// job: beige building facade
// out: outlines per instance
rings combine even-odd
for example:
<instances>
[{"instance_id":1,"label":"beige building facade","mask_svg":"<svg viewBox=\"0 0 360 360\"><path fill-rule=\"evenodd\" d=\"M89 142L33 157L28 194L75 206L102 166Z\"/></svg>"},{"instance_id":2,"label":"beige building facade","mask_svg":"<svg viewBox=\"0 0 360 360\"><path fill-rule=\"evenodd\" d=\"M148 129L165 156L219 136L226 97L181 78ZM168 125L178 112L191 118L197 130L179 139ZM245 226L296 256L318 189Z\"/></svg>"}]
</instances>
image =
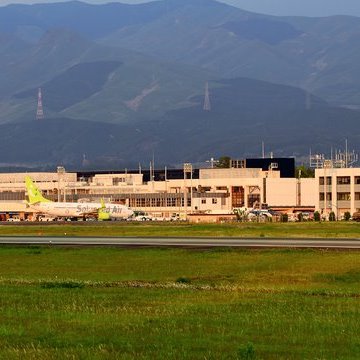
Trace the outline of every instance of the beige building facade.
<instances>
[{"instance_id":1,"label":"beige building facade","mask_svg":"<svg viewBox=\"0 0 360 360\"><path fill-rule=\"evenodd\" d=\"M316 184L317 179L280 178L280 173L276 170L264 171L260 169L231 168L229 169L200 169L198 179L192 179L188 173L182 179L144 182L142 174L129 174L125 173L111 174L96 174L87 179L79 177L76 173L60 172L0 174L0 213L10 215L17 212L25 214L31 212L26 203L25 176L30 175L42 191L44 196L54 201L67 201L76 202L104 200L128 205L134 210L147 212L155 217L169 218L175 214L185 219L191 214L232 214L234 208L244 207L249 208L258 207L262 205L287 207L302 206L315 207L318 196Z\"/></svg>"},{"instance_id":2,"label":"beige building facade","mask_svg":"<svg viewBox=\"0 0 360 360\"><path fill-rule=\"evenodd\" d=\"M360 168L330 168L315 169L315 178L317 190L316 205L316 209L326 216L332 211L336 214L337 218L341 218L345 212L350 212L352 214L357 211L360 211Z\"/></svg>"}]
</instances>

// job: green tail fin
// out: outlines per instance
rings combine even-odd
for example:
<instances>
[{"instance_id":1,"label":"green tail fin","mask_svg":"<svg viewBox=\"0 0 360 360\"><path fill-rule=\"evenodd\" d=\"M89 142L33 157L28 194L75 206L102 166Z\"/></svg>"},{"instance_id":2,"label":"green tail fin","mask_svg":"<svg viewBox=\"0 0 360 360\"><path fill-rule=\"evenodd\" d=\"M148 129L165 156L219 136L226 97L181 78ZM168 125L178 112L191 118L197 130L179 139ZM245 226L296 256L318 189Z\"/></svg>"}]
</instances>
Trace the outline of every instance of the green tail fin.
<instances>
[{"instance_id":1,"label":"green tail fin","mask_svg":"<svg viewBox=\"0 0 360 360\"><path fill-rule=\"evenodd\" d=\"M110 215L106 208L105 201L104 203L104 199L101 199L101 206L98 210L98 220L103 221L111 220L110 219Z\"/></svg>"},{"instance_id":2,"label":"green tail fin","mask_svg":"<svg viewBox=\"0 0 360 360\"><path fill-rule=\"evenodd\" d=\"M26 176L25 180L26 186L29 202L29 204L34 204L40 202L51 202L51 201L43 197L41 192L30 177L31 176Z\"/></svg>"}]
</instances>

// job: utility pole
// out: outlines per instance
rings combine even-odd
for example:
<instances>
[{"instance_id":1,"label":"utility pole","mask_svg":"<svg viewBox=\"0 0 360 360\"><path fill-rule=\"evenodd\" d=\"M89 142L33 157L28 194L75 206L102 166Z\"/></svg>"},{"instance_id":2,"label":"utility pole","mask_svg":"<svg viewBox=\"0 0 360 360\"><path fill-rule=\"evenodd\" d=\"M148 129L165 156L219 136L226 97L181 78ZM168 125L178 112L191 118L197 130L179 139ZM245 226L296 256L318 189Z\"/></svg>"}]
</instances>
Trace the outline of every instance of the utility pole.
<instances>
[{"instance_id":1,"label":"utility pole","mask_svg":"<svg viewBox=\"0 0 360 360\"><path fill-rule=\"evenodd\" d=\"M186 185L187 173L190 173L191 175L191 190L190 194L191 206L191 214L192 212L192 164L190 163L184 163L183 167L184 175L184 202L185 214L187 218L187 189Z\"/></svg>"},{"instance_id":2,"label":"utility pole","mask_svg":"<svg viewBox=\"0 0 360 360\"><path fill-rule=\"evenodd\" d=\"M64 181L63 176L64 178L65 168L62 166L58 166L57 168L58 186L58 191L57 195L58 201L59 203L61 200L61 189L60 184L61 180ZM65 187L64 189L64 199L65 197Z\"/></svg>"},{"instance_id":3,"label":"utility pole","mask_svg":"<svg viewBox=\"0 0 360 360\"><path fill-rule=\"evenodd\" d=\"M297 206L301 206L301 171L300 169L298 173L297 184Z\"/></svg>"}]
</instances>

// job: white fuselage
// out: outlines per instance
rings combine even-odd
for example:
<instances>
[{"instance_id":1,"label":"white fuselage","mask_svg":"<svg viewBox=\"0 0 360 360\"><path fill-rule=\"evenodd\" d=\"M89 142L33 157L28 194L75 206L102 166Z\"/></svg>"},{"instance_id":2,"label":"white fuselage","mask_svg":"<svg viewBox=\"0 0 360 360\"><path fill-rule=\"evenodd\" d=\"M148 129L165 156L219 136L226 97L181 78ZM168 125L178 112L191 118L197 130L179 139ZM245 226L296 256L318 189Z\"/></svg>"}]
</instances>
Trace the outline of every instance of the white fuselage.
<instances>
[{"instance_id":1,"label":"white fuselage","mask_svg":"<svg viewBox=\"0 0 360 360\"><path fill-rule=\"evenodd\" d=\"M133 215L133 211L125 205L113 204L106 204L104 209L101 203L82 203L60 202L40 202L29 206L37 212L51 216L58 217L81 217L93 215L97 215L99 209L102 209L102 211L109 213L110 218L120 219L124 219L128 218Z\"/></svg>"}]
</instances>

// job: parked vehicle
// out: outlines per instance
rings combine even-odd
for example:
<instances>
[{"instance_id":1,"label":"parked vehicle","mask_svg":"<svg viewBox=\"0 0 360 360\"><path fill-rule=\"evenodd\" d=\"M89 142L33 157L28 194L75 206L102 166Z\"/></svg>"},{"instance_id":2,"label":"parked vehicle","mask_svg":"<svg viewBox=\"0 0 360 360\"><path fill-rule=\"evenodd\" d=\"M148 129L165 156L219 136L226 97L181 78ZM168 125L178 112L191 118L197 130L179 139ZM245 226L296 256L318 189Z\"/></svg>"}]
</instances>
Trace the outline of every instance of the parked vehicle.
<instances>
[{"instance_id":1,"label":"parked vehicle","mask_svg":"<svg viewBox=\"0 0 360 360\"><path fill-rule=\"evenodd\" d=\"M353 220L359 222L360 220L360 212L355 212L354 214L353 212L352 219Z\"/></svg>"},{"instance_id":2,"label":"parked vehicle","mask_svg":"<svg viewBox=\"0 0 360 360\"><path fill-rule=\"evenodd\" d=\"M152 218L150 216L144 215L141 215L134 217L133 220L138 221L152 221Z\"/></svg>"},{"instance_id":3,"label":"parked vehicle","mask_svg":"<svg viewBox=\"0 0 360 360\"><path fill-rule=\"evenodd\" d=\"M38 221L47 222L54 221L57 220L53 217L44 216L40 216L38 220Z\"/></svg>"},{"instance_id":4,"label":"parked vehicle","mask_svg":"<svg viewBox=\"0 0 360 360\"><path fill-rule=\"evenodd\" d=\"M248 215L248 219L251 221L270 221L268 220L272 219L272 214L267 210L262 210L254 209L250 211Z\"/></svg>"}]
</instances>

